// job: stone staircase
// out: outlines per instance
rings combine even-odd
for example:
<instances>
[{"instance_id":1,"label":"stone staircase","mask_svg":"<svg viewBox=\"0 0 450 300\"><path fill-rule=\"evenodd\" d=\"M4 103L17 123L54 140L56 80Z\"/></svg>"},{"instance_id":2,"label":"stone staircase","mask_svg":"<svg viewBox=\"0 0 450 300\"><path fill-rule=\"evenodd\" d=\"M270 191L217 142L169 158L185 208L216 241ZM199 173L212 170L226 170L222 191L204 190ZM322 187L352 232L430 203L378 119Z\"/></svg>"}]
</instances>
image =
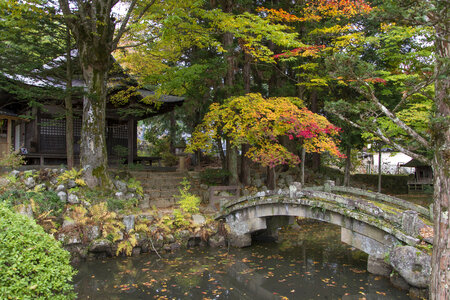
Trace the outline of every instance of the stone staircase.
<instances>
[{"instance_id":1,"label":"stone staircase","mask_svg":"<svg viewBox=\"0 0 450 300\"><path fill-rule=\"evenodd\" d=\"M145 197L139 206L143 209L152 207L153 205L159 208L164 208L169 207L175 204L177 200L176 196L180 195L179 188L182 187L181 183L184 178L188 178L192 184L192 176L195 175L184 171L166 172L144 171L136 171L130 173L136 180L140 181L143 188Z\"/></svg>"}]
</instances>

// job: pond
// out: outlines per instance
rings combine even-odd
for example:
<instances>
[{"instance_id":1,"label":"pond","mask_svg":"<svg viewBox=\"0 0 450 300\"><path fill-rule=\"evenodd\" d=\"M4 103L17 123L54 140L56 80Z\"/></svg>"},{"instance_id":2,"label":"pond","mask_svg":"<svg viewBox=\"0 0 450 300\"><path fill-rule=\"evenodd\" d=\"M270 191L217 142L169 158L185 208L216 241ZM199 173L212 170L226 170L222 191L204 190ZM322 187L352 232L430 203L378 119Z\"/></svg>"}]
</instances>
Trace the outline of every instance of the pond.
<instances>
[{"instance_id":1,"label":"pond","mask_svg":"<svg viewBox=\"0 0 450 300\"><path fill-rule=\"evenodd\" d=\"M406 292L394 288L386 278L369 274L366 272L367 255L341 242L339 227L325 223L314 223L301 226L297 231L280 232L280 242L257 242L249 248L214 249L197 247L179 251L173 254L162 254L162 260L155 254L141 255L137 257L125 257L85 262L78 266L79 272L75 279L75 286L79 299L256 299L260 300L267 299L409 299Z\"/></svg>"}]
</instances>

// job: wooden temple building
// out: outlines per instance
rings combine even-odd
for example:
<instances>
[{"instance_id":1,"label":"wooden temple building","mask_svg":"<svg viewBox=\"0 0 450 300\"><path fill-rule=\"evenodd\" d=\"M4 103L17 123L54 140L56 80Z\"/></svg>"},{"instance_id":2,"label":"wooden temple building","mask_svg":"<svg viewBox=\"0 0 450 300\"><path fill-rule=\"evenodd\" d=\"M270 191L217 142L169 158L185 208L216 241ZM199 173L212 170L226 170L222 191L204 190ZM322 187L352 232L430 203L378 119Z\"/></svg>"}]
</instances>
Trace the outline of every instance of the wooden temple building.
<instances>
[{"instance_id":1,"label":"wooden temple building","mask_svg":"<svg viewBox=\"0 0 450 300\"><path fill-rule=\"evenodd\" d=\"M0 141L0 159L11 150L20 151L26 159L28 164L37 164L42 165L66 163L66 126L64 102L61 96L64 92L64 84L55 84L55 89L59 91L59 97L39 100L39 105L30 107L28 101L18 100L14 94L0 86L0 122L1 126ZM121 70L121 73L111 76L108 85L108 99L106 113L106 126L105 130L108 156L108 161L112 163L124 159L123 154L115 150L121 145L128 153L126 159L129 163L139 160L137 153L137 124L140 120L171 111L177 106L183 104L183 98L172 96L162 96L156 97L154 93L141 87ZM75 163L79 162L81 129L82 125L83 82L79 79L73 79L72 86L79 87L79 91L73 95L74 121L73 127L74 153ZM113 101L114 96L120 95L131 87L133 91L126 101ZM21 82L23 88L37 89L41 83Z\"/></svg>"},{"instance_id":2,"label":"wooden temple building","mask_svg":"<svg viewBox=\"0 0 450 300\"><path fill-rule=\"evenodd\" d=\"M414 176L409 179L407 183L408 185L408 193L416 191L423 191L429 188L433 187L433 173L432 168L430 165L423 163L416 159L412 159L407 163L402 165L402 167L411 167L415 168Z\"/></svg>"}]
</instances>

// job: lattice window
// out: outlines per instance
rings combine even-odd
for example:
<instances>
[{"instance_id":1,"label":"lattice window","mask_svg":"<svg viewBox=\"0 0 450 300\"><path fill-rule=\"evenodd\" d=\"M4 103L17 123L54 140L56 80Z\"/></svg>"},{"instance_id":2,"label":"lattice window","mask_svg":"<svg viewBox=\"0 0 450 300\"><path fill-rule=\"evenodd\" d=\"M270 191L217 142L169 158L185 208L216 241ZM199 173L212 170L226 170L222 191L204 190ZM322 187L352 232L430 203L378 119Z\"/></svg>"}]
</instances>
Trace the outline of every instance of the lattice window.
<instances>
[{"instance_id":1,"label":"lattice window","mask_svg":"<svg viewBox=\"0 0 450 300\"><path fill-rule=\"evenodd\" d=\"M49 135L53 136L58 135L65 135L65 120L56 120L45 118L41 118L40 127L40 134L43 135Z\"/></svg>"},{"instance_id":2,"label":"lattice window","mask_svg":"<svg viewBox=\"0 0 450 300\"><path fill-rule=\"evenodd\" d=\"M110 127L111 131L112 129L112 137L116 139L127 139L128 137L128 130L127 125L115 125Z\"/></svg>"},{"instance_id":3,"label":"lattice window","mask_svg":"<svg viewBox=\"0 0 450 300\"><path fill-rule=\"evenodd\" d=\"M73 129L75 138L76 137L80 137L81 135L81 130L82 124L81 119L77 118L72 122L74 122Z\"/></svg>"}]
</instances>

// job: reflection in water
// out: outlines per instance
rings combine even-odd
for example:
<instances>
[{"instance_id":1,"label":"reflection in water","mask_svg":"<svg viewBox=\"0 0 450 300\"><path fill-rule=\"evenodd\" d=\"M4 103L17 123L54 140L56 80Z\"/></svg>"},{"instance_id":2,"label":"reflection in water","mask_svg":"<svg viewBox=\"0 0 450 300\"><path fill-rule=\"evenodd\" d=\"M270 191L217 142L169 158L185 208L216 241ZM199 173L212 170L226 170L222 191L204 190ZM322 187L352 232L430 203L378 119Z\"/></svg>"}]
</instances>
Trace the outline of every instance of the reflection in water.
<instances>
[{"instance_id":1,"label":"reflection in water","mask_svg":"<svg viewBox=\"0 0 450 300\"><path fill-rule=\"evenodd\" d=\"M219 249L194 248L173 254L166 254L163 260L152 254L129 258L116 258L103 261L92 261L81 264L75 282L79 299L254 299L261 300L288 299L409 299L405 293L392 287L387 279L366 273L367 254L354 250L340 242L339 228L325 223L303 225L301 231L280 233L282 241L278 243L260 243L248 248L240 249Z\"/></svg>"}]
</instances>

